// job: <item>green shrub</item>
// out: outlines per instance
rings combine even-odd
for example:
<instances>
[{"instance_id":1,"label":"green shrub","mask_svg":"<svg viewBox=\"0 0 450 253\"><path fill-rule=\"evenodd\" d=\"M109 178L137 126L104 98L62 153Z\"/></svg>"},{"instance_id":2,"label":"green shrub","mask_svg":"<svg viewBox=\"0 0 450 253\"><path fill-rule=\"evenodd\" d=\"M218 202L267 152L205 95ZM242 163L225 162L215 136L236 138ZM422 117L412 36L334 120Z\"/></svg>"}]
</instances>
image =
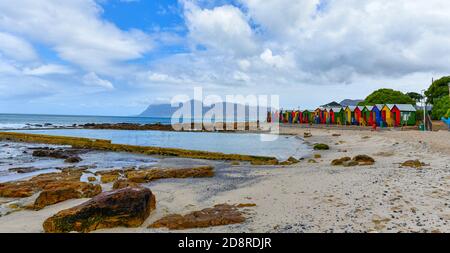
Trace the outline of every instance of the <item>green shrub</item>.
<instances>
[{"instance_id":1,"label":"green shrub","mask_svg":"<svg viewBox=\"0 0 450 253\"><path fill-rule=\"evenodd\" d=\"M433 119L438 120L445 116L445 115L450 116L450 115L448 115L450 108L450 97L448 96L444 97L443 97L436 100L433 106L432 113L432 115Z\"/></svg>"}]
</instances>

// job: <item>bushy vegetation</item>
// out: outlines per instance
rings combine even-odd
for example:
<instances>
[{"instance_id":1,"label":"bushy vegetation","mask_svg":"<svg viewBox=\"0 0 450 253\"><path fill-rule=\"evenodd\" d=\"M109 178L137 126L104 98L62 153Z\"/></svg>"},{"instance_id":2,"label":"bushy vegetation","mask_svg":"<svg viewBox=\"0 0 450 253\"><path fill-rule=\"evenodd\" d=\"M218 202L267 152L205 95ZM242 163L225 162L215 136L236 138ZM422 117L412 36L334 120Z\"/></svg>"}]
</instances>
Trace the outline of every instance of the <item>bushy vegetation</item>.
<instances>
[{"instance_id":1,"label":"bushy vegetation","mask_svg":"<svg viewBox=\"0 0 450 253\"><path fill-rule=\"evenodd\" d=\"M436 100L435 99L435 104L433 105L432 114L433 119L434 119L438 120L447 115L447 117L450 116L449 114L450 110L450 97L448 96L440 98Z\"/></svg>"},{"instance_id":2,"label":"bushy vegetation","mask_svg":"<svg viewBox=\"0 0 450 253\"><path fill-rule=\"evenodd\" d=\"M379 89L368 96L363 102L359 103L359 105L365 105L386 104L410 104L414 105L417 103L414 99L407 95L399 91L398 91L391 89Z\"/></svg>"},{"instance_id":3,"label":"bushy vegetation","mask_svg":"<svg viewBox=\"0 0 450 253\"><path fill-rule=\"evenodd\" d=\"M425 93L428 103L435 105L437 103L440 98L449 96L449 90L450 76L446 76L448 77L442 77L441 79L434 81L427 91Z\"/></svg>"}]
</instances>

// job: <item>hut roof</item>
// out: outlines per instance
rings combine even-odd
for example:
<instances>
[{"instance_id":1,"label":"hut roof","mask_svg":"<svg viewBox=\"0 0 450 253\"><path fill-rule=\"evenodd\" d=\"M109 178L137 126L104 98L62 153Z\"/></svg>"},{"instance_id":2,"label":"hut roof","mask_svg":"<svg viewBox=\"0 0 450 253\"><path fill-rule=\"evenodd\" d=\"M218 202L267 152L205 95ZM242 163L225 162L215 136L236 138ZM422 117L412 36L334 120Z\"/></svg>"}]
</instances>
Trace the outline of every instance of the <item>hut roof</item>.
<instances>
[{"instance_id":1,"label":"hut roof","mask_svg":"<svg viewBox=\"0 0 450 253\"><path fill-rule=\"evenodd\" d=\"M388 104L387 106L391 109L395 106L401 111L410 112L415 112L416 110L414 106L410 104Z\"/></svg>"},{"instance_id":2,"label":"hut roof","mask_svg":"<svg viewBox=\"0 0 450 253\"><path fill-rule=\"evenodd\" d=\"M368 109L366 110L372 111L372 110L374 106L363 106Z\"/></svg>"},{"instance_id":3,"label":"hut roof","mask_svg":"<svg viewBox=\"0 0 450 253\"><path fill-rule=\"evenodd\" d=\"M357 107L355 106L347 106L346 109L348 108L349 110L353 112Z\"/></svg>"},{"instance_id":4,"label":"hut roof","mask_svg":"<svg viewBox=\"0 0 450 253\"><path fill-rule=\"evenodd\" d=\"M361 110L361 111L364 110L365 106L357 106L357 108Z\"/></svg>"},{"instance_id":5,"label":"hut roof","mask_svg":"<svg viewBox=\"0 0 450 253\"><path fill-rule=\"evenodd\" d=\"M344 108L340 107L333 107L330 109L334 111L332 112L338 112L342 110Z\"/></svg>"}]
</instances>

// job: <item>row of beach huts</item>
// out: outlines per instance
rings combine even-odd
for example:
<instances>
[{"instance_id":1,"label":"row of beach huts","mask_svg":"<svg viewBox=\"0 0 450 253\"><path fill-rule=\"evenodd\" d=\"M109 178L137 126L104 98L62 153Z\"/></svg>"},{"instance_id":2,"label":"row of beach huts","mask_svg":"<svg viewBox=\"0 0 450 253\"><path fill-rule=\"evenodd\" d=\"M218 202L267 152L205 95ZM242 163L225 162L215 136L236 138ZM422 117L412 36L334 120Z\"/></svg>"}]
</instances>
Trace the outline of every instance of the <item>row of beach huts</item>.
<instances>
[{"instance_id":1,"label":"row of beach huts","mask_svg":"<svg viewBox=\"0 0 450 253\"><path fill-rule=\"evenodd\" d=\"M267 122L271 123L275 122L295 124L326 124L349 125L372 126L390 127L413 126L417 124L417 110L412 104L378 104L373 106L357 106L335 107L320 107L314 110L305 110L283 111L268 112L267 118Z\"/></svg>"}]
</instances>

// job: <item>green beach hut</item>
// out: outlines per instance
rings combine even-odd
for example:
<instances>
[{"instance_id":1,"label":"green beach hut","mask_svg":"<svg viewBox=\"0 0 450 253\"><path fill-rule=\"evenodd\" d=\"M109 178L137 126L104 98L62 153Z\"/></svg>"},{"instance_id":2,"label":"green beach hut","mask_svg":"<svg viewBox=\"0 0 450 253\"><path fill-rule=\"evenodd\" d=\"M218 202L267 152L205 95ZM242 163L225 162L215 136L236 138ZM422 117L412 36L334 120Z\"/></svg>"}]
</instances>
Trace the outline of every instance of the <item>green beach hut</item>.
<instances>
[{"instance_id":1,"label":"green beach hut","mask_svg":"<svg viewBox=\"0 0 450 253\"><path fill-rule=\"evenodd\" d=\"M395 106L399 109L400 113L400 119L401 125L405 125L412 126L416 125L417 119L417 111L415 107L413 105L409 104L395 104Z\"/></svg>"}]
</instances>

